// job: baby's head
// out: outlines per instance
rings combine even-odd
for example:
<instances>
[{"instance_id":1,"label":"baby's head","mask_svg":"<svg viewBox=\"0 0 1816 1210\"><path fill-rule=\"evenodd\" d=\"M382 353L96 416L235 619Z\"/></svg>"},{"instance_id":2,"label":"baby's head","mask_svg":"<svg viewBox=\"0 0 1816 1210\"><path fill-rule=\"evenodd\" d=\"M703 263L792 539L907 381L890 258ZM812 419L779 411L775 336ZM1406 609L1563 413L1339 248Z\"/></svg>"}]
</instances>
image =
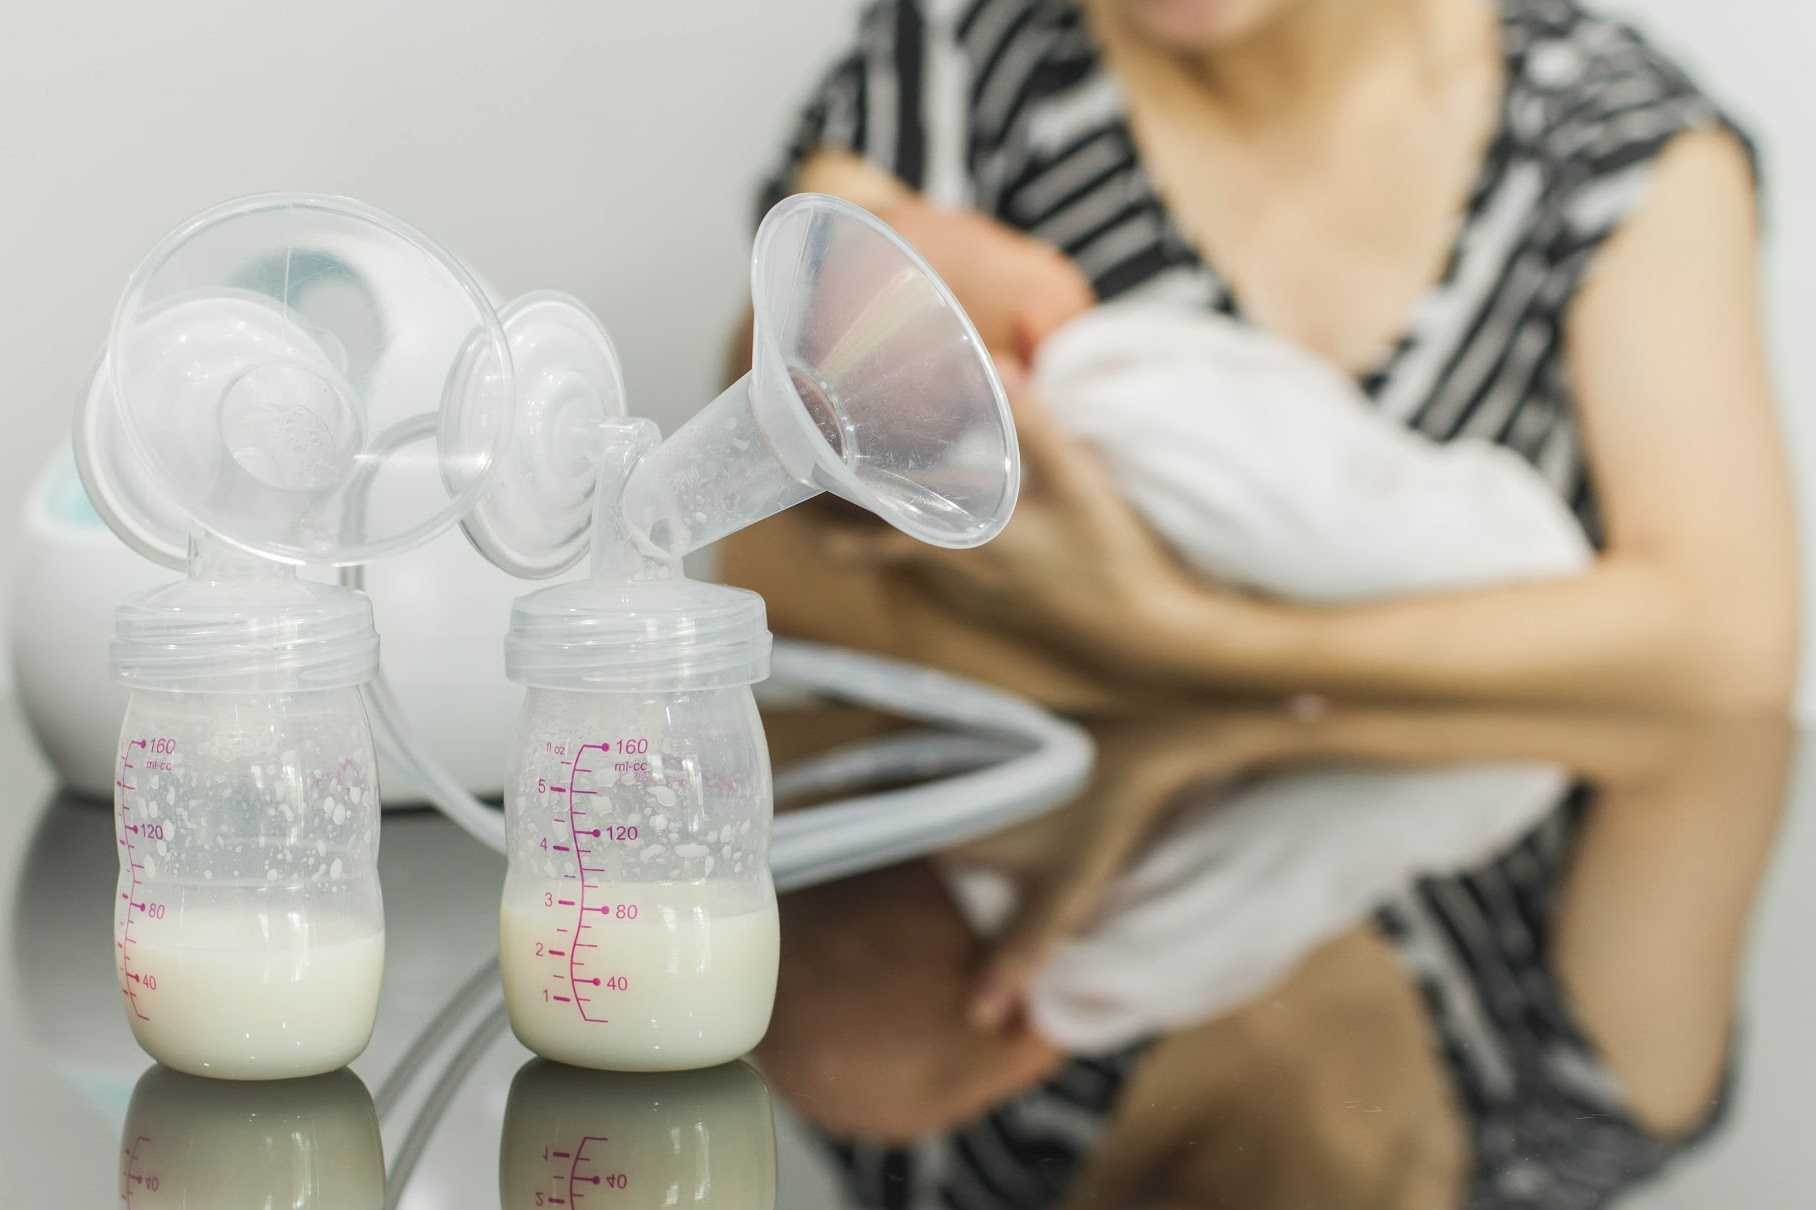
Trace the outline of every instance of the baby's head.
<instances>
[{"instance_id":1,"label":"baby's head","mask_svg":"<svg viewBox=\"0 0 1816 1210\"><path fill-rule=\"evenodd\" d=\"M946 281L970 317L986 347L1002 362L1018 363L1024 369L1045 336L1095 303L1093 287L1080 269L1053 246L977 212L947 209L919 203L891 210L886 217Z\"/></svg>"}]
</instances>

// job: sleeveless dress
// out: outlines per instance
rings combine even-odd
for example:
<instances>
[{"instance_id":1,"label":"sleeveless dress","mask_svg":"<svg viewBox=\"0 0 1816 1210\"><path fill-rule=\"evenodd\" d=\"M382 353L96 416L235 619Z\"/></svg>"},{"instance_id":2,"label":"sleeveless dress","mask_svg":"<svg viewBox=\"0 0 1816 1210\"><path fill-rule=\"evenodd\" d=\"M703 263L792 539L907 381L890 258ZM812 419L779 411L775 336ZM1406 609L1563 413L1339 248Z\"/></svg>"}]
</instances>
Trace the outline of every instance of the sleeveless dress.
<instances>
[{"instance_id":1,"label":"sleeveless dress","mask_svg":"<svg viewBox=\"0 0 1816 1210\"><path fill-rule=\"evenodd\" d=\"M1502 443L1536 465L1598 544L1602 535L1565 362L1564 317L1599 248L1643 203L1660 152L1682 131L1720 126L1753 145L1692 82L1630 27L1587 13L1572 0L1499 0L1505 69L1499 123L1477 173L1441 278L1416 305L1398 342L1357 381L1378 408L1437 441L1469 435ZM1101 300L1142 296L1185 301L1243 319L1239 300L1181 230L1141 165L1118 82L1102 61L1090 29L1070 0L888 0L868 8L857 47L838 61L812 98L762 199L765 207L786 194L801 162L819 147L866 157L939 204L971 207L1054 244L1083 268ZM1548 820L1502 857L1468 874L1422 881L1381 906L1374 920L1421 988L1471 1145L1466 1210L1586 1210L1604 1205L1718 1124L1725 1092L1690 1138L1654 1139L1627 1111L1619 1084L1576 1023L1550 962L1554 900L1590 793L1579 786ZM958 1130L903 1147L827 1139L857 1204L891 1210L1053 1207L1089 1157L1145 1044L1114 1053L1075 1057L1049 1080Z\"/></svg>"},{"instance_id":2,"label":"sleeveless dress","mask_svg":"<svg viewBox=\"0 0 1816 1210\"><path fill-rule=\"evenodd\" d=\"M1572 0L1500 0L1504 79L1498 124L1480 164L1441 277L1416 303L1395 345L1358 379L1381 410L1437 441L1468 435L1504 444L1539 467L1599 546L1601 532L1564 358L1564 316L1598 249L1644 200L1658 155L1675 134L1718 125L1749 141L1683 73L1627 26L1587 14ZM1071 0L890 0L867 10L857 47L836 64L805 110L778 171L764 191L765 208L786 193L800 163L817 148L851 151L879 165L938 204L971 207L1055 245L1081 266L1102 301L1139 295L1189 301L1242 319L1241 302L1177 224L1140 162L1118 81L1102 60L1091 30Z\"/></svg>"}]
</instances>

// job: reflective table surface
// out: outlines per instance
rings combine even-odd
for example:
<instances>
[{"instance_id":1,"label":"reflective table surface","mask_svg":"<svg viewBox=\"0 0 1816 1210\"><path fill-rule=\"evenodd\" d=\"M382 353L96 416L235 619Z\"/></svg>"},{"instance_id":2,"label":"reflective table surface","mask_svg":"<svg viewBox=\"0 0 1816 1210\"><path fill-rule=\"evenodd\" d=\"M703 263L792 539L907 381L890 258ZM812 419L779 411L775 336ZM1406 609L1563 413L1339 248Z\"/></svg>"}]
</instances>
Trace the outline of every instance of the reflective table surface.
<instances>
[{"instance_id":1,"label":"reflective table surface","mask_svg":"<svg viewBox=\"0 0 1816 1210\"><path fill-rule=\"evenodd\" d=\"M210 1082L156 1068L131 1041L111 964L112 823L108 805L59 796L11 705L0 703L0 762L10 775L0 822L0 1205L244 1207L1130 1207L1686 1207L1807 1205L1808 1100L1816 1090L1816 746L1781 725L1482 713L1333 711L1310 719L1257 710L1164 714L1099 726L1100 768L1080 799L1009 832L784 897L782 980L770 1034L746 1064L677 1076L592 1074L537 1061L510 1036L496 974L500 859L431 813L387 813L381 859L388 932L384 998L372 1046L347 1072L271 1085ZM809 750L819 722L773 719L779 749Z\"/></svg>"}]
</instances>

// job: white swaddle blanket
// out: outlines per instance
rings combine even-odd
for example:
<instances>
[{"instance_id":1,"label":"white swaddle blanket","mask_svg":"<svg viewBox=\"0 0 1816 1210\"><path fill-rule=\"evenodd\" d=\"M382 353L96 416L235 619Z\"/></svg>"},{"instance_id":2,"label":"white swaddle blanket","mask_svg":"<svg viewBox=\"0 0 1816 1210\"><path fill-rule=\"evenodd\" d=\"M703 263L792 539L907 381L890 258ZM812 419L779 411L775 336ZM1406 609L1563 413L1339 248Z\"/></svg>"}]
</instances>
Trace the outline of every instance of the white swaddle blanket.
<instances>
[{"instance_id":1,"label":"white swaddle blanket","mask_svg":"<svg viewBox=\"0 0 1816 1210\"><path fill-rule=\"evenodd\" d=\"M1574 517L1534 467L1504 447L1471 438L1438 444L1377 411L1345 375L1298 347L1214 313L1152 303L1126 303L1095 308L1059 329L1041 346L1032 370L1036 394L1067 430L1091 442L1106 457L1130 501L1191 568L1220 582L1310 603L1346 602L1564 576L1586 569L1593 553Z\"/></svg>"},{"instance_id":2,"label":"white swaddle blanket","mask_svg":"<svg viewBox=\"0 0 1816 1210\"><path fill-rule=\"evenodd\" d=\"M1146 302L1099 307L1064 326L1041 346L1032 385L1063 426L1101 450L1130 501L1189 566L1209 579L1292 600L1334 604L1566 576L1587 568L1593 553L1576 520L1535 468L1505 448L1472 439L1438 444L1375 410L1351 380L1306 351L1215 314ZM1320 768L1293 770L1231 789L1204 791L1186 821L1123 874L1091 924L1059 946L1029 992L1036 1027L1058 1044L1081 1050L1108 1050L1149 1032L1198 1022L1263 992L1312 948L1353 923L1414 878L1466 868L1498 852L1557 803L1569 781L1564 769L1538 763L1430 769ZM1014 885L993 871L952 869L949 881L973 926L992 933L1014 907Z\"/></svg>"},{"instance_id":3,"label":"white swaddle blanket","mask_svg":"<svg viewBox=\"0 0 1816 1210\"><path fill-rule=\"evenodd\" d=\"M1289 973L1306 953L1363 917L1415 879L1467 869L1498 854L1531 828L1563 795L1570 779L1563 769L1535 763L1404 769L1340 765L1300 769L1264 778L1232 792L1200 791L1168 834L1120 875L1091 925L1060 943L1030 988L1029 1009L1037 1030L1060 1046L1089 1053L1109 1051L1147 1034L1196 1024L1248 1002ZM985 934L999 929L1015 903L1016 890L1006 876L984 869L951 869L947 881L968 921Z\"/></svg>"}]
</instances>

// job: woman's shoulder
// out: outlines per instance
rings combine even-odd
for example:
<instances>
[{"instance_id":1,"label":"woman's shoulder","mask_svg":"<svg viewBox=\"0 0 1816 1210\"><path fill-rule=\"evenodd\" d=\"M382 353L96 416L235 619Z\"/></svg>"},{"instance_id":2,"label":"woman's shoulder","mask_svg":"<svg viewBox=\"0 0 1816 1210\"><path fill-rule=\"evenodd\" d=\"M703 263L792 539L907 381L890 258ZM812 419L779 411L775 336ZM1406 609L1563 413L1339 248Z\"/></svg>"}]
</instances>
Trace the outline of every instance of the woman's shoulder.
<instances>
[{"instance_id":1,"label":"woman's shoulder","mask_svg":"<svg viewBox=\"0 0 1816 1210\"><path fill-rule=\"evenodd\" d=\"M1652 159L1670 139L1687 129L1727 127L1750 147L1750 140L1722 108L1671 55L1633 24L1589 9L1572 0L1502 0L1509 67L1509 120L1514 137L1557 167L1569 168L1574 176L1597 176Z\"/></svg>"}]
</instances>

